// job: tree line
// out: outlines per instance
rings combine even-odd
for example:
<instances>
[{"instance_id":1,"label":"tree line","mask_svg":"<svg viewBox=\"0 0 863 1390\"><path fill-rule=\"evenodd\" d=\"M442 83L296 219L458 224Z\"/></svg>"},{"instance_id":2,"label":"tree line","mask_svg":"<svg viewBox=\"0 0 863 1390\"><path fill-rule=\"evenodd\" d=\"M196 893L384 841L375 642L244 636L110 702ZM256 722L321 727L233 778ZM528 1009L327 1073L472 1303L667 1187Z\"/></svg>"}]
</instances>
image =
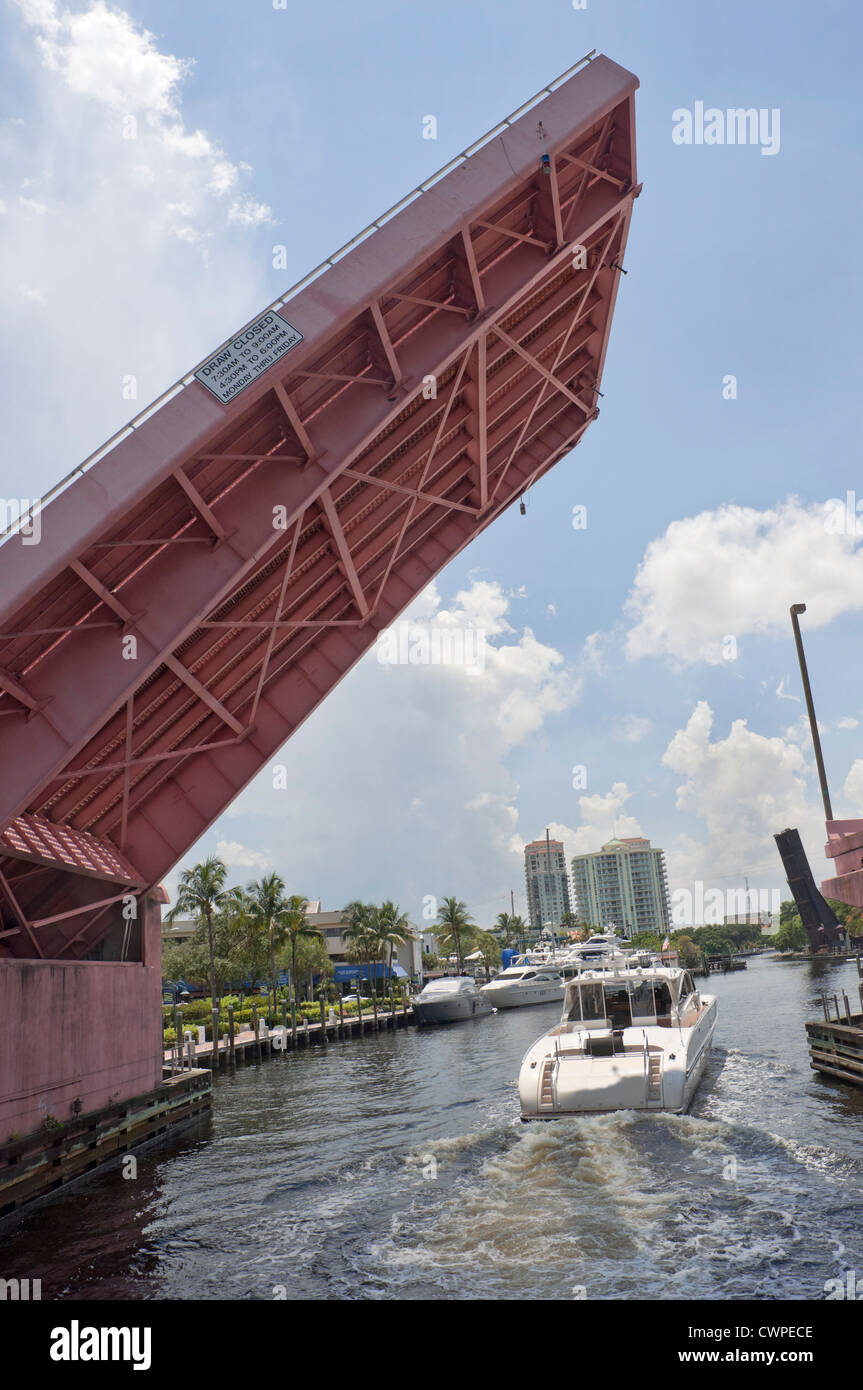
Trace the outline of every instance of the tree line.
<instances>
[{"instance_id":1,"label":"tree line","mask_svg":"<svg viewBox=\"0 0 863 1390\"><path fill-rule=\"evenodd\" d=\"M163 977L169 979L185 978L200 979L209 976L211 1000L216 1001L225 987L246 974L255 980L266 974L275 994L279 968L289 961L293 986L303 974L325 973L328 959L322 933L307 921L308 900L300 894L289 894L281 876L274 872L243 887L227 885L228 868L220 858L213 856L181 872L174 906L164 919L169 924L188 914L197 924L197 930L187 943L165 947L163 954Z\"/></svg>"},{"instance_id":2,"label":"tree line","mask_svg":"<svg viewBox=\"0 0 863 1390\"><path fill-rule=\"evenodd\" d=\"M242 886L229 886L227 866L218 856L212 856L181 872L174 905L164 919L170 924L187 915L197 923L195 932L187 943L166 946L163 953L163 978L209 979L211 1000L217 1000L226 987L244 977L267 978L275 997L279 971L288 968L294 996L303 980L310 983L313 976L332 977L332 966L321 930L308 920L308 900L302 895L289 893L282 877L275 872ZM355 900L342 909L341 918L346 957L376 988L376 963L391 971L395 953L412 933L408 918L391 899L379 905ZM447 956L454 955L460 972L467 956L478 952L487 974L500 960L501 939L475 925L464 902L451 895L441 900L435 925L428 929ZM520 917L504 922L504 946L526 930ZM439 964L437 956L425 956L426 968ZM500 914L496 928L508 914Z\"/></svg>"},{"instance_id":3,"label":"tree line","mask_svg":"<svg viewBox=\"0 0 863 1390\"><path fill-rule=\"evenodd\" d=\"M808 935L800 917L796 904L793 900L782 901L780 909L780 927L778 933L770 939L770 944L780 951L807 951L811 948ZM852 937L863 936L863 909L832 899L826 899L827 904L833 911L838 920Z\"/></svg>"}]
</instances>

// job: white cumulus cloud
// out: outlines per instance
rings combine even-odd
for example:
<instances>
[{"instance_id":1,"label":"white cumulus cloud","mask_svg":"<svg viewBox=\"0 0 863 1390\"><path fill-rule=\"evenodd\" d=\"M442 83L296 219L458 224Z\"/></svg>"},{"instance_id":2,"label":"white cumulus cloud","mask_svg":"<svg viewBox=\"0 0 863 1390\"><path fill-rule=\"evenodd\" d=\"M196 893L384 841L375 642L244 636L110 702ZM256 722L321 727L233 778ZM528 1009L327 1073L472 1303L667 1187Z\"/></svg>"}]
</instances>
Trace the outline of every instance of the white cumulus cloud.
<instances>
[{"instance_id":1,"label":"white cumulus cloud","mask_svg":"<svg viewBox=\"0 0 863 1390\"><path fill-rule=\"evenodd\" d=\"M641 742L650 730L651 726L651 719L630 713L617 723L613 730L614 737L620 741L634 744Z\"/></svg>"},{"instance_id":2,"label":"white cumulus cloud","mask_svg":"<svg viewBox=\"0 0 863 1390\"><path fill-rule=\"evenodd\" d=\"M578 801L580 817L579 823L575 828L556 822L548 826L551 837L563 841L567 864L574 855L597 852L603 844L614 838L627 838L642 835L639 819L624 812L624 807L633 795L624 781L614 783L608 792L581 796Z\"/></svg>"},{"instance_id":3,"label":"white cumulus cloud","mask_svg":"<svg viewBox=\"0 0 863 1390\"><path fill-rule=\"evenodd\" d=\"M698 701L686 725L675 733L663 754L662 763L680 776L675 805L703 827L702 839L687 836L668 848L670 886L690 887L695 880L722 887L730 880L738 884L747 873L755 886L770 887L784 883L782 867L773 836L784 828L798 828L817 879L823 866L820 853L826 834L807 782L808 766L801 744L784 737L767 737L749 729L745 720L735 719L725 737L712 737L714 714L707 701Z\"/></svg>"},{"instance_id":4,"label":"white cumulus cloud","mask_svg":"<svg viewBox=\"0 0 863 1390\"><path fill-rule=\"evenodd\" d=\"M863 608L863 547L850 529L836 530L835 513L828 503L804 506L793 497L765 511L730 504L671 523L664 534L648 544L624 608L631 625L626 637L626 655L633 660L649 656L670 656L677 665L704 662L719 665L724 659L723 642L730 636L738 642L749 634L782 634L789 630L789 606L806 596L808 626L815 628L828 624L841 613Z\"/></svg>"},{"instance_id":5,"label":"white cumulus cloud","mask_svg":"<svg viewBox=\"0 0 863 1390\"><path fill-rule=\"evenodd\" d=\"M39 400L51 380L51 411L14 411L9 422L5 486L9 492L42 493L270 300L269 257L250 245L273 215L265 202L248 190L250 166L227 152L185 115L184 87L193 59L165 52L162 42L123 9L94 0L72 8L44 0L13 0L20 17L21 41L10 50L21 63L19 78L28 95L27 121L0 141L0 183L27 192L5 200L4 252L0 262L0 314L5 322L0 365L10 400ZM130 398L123 381L134 378L137 394Z\"/></svg>"},{"instance_id":6,"label":"white cumulus cloud","mask_svg":"<svg viewBox=\"0 0 863 1390\"><path fill-rule=\"evenodd\" d=\"M236 841L228 841L220 838L215 845L215 853L230 868L252 869L262 871L268 870L271 866L271 861L269 857Z\"/></svg>"}]
</instances>

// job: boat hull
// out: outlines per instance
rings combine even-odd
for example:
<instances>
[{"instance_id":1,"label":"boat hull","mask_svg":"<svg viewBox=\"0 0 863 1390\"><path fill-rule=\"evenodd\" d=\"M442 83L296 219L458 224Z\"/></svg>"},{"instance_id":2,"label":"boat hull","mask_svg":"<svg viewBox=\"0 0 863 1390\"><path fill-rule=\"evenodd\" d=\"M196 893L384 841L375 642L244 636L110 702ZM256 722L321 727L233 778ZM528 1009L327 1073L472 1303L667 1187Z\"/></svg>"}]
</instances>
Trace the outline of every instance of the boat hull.
<instances>
[{"instance_id":1,"label":"boat hull","mask_svg":"<svg viewBox=\"0 0 863 1390\"><path fill-rule=\"evenodd\" d=\"M416 999L411 1003L415 1020L420 1026L442 1024L462 1021L470 1018L484 1016L493 1013L493 1004L478 992L474 995L453 997L425 1001Z\"/></svg>"},{"instance_id":2,"label":"boat hull","mask_svg":"<svg viewBox=\"0 0 863 1390\"><path fill-rule=\"evenodd\" d=\"M492 984L482 988L481 992L495 1008L502 1009L556 1003L560 1006L564 993L563 986L550 986L533 989L505 986L497 988Z\"/></svg>"},{"instance_id":3,"label":"boat hull","mask_svg":"<svg viewBox=\"0 0 863 1390\"><path fill-rule=\"evenodd\" d=\"M632 1028L624 1031L621 1041L625 1050L609 1055L587 1055L567 1045L568 1038L543 1037L526 1053L519 1076L521 1116L524 1121L553 1119L573 1115L594 1115L626 1110L685 1114L694 1098L710 1053L716 1020L715 998L705 999L703 1013L693 1028ZM657 1071L657 1080L650 1077L650 1058ZM643 1040L649 1042L649 1052L645 1058Z\"/></svg>"}]
</instances>

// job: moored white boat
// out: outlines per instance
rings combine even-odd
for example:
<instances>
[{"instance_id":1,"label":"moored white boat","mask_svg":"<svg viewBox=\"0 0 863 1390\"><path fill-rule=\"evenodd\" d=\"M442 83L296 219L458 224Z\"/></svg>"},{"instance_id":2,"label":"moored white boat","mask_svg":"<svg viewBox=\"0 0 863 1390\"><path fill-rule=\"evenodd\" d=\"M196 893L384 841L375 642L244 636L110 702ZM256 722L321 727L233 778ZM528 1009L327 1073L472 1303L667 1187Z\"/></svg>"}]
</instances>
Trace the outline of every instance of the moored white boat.
<instances>
[{"instance_id":1,"label":"moored white boat","mask_svg":"<svg viewBox=\"0 0 863 1390\"><path fill-rule=\"evenodd\" d=\"M480 992L498 1009L544 1003L562 1003L565 983L560 966L527 964L511 965L482 987Z\"/></svg>"},{"instance_id":2,"label":"moored white boat","mask_svg":"<svg viewBox=\"0 0 863 1390\"><path fill-rule=\"evenodd\" d=\"M604 968L622 964L627 958L627 943L612 932L593 934L584 942L571 946L566 956L568 962L575 963L584 968Z\"/></svg>"},{"instance_id":3,"label":"moored white boat","mask_svg":"<svg viewBox=\"0 0 863 1390\"><path fill-rule=\"evenodd\" d=\"M412 1001L412 1007L416 1021L420 1024L453 1022L493 1013L493 1003L483 995L472 978L468 976L451 976L430 981Z\"/></svg>"},{"instance_id":4,"label":"moored white boat","mask_svg":"<svg viewBox=\"0 0 863 1390\"><path fill-rule=\"evenodd\" d=\"M691 1104L709 1054L716 1020L716 998L696 991L691 973L671 965L631 969L626 966L616 969L585 970L566 984L561 1022L533 1044L523 1059L519 1076L519 1093L523 1120L549 1119L564 1115L599 1113L625 1109L685 1112Z\"/></svg>"}]
</instances>

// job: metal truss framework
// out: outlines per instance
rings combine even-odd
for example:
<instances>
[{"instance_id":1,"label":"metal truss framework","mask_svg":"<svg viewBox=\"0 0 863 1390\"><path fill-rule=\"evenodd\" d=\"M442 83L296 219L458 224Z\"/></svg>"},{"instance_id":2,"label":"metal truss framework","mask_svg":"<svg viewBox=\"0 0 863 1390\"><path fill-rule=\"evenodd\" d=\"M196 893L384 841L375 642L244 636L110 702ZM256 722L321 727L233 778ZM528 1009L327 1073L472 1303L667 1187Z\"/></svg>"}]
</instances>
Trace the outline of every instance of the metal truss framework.
<instances>
[{"instance_id":1,"label":"metal truss framework","mask_svg":"<svg viewBox=\"0 0 863 1390\"><path fill-rule=\"evenodd\" d=\"M17 537L0 547L0 758L0 826L68 828L67 854L22 857L0 835L0 956L86 957L112 924L122 888L147 891L167 872L439 570L577 443L598 413L597 399L634 196L634 76L600 57L299 295L285 311L305 340L226 407L196 384L160 410L43 511L41 545L25 547ZM91 856L100 843L115 872L94 879ZM538 117L550 159L542 166Z\"/></svg>"}]
</instances>

